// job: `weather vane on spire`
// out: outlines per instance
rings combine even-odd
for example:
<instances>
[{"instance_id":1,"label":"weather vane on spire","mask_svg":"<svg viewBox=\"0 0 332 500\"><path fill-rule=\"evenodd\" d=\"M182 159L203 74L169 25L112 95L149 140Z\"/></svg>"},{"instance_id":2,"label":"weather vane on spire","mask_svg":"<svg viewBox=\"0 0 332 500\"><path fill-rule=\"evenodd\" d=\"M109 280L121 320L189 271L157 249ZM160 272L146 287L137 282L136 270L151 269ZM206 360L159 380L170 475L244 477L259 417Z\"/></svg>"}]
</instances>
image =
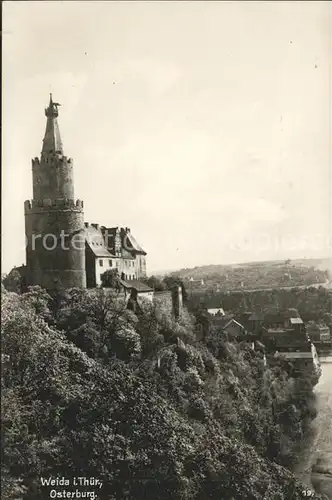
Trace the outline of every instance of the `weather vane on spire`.
<instances>
[{"instance_id":1,"label":"weather vane on spire","mask_svg":"<svg viewBox=\"0 0 332 500\"><path fill-rule=\"evenodd\" d=\"M47 117L54 118L58 116L58 107L62 105L59 103L53 102L52 95L52 93L50 93L50 100L48 108L45 109L45 114Z\"/></svg>"}]
</instances>

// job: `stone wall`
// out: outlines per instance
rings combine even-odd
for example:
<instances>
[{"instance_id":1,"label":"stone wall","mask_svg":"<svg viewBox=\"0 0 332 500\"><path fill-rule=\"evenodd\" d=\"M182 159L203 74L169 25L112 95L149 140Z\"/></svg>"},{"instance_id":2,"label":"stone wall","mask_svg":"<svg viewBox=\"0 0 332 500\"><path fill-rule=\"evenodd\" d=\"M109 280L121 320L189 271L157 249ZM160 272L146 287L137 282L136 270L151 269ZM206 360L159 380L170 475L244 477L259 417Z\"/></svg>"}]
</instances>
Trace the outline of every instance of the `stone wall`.
<instances>
[{"instance_id":1,"label":"stone wall","mask_svg":"<svg viewBox=\"0 0 332 500\"><path fill-rule=\"evenodd\" d=\"M52 199L61 198L74 199L73 160L64 156L53 154L55 155L46 156L41 159L35 158L32 162L33 186L33 197L35 200L48 198Z\"/></svg>"},{"instance_id":2,"label":"stone wall","mask_svg":"<svg viewBox=\"0 0 332 500\"><path fill-rule=\"evenodd\" d=\"M173 311L175 318L179 317L183 308L182 289L180 286L172 291L166 290L168 291L155 291L153 301L156 305L160 305L169 309Z\"/></svg>"},{"instance_id":3,"label":"stone wall","mask_svg":"<svg viewBox=\"0 0 332 500\"><path fill-rule=\"evenodd\" d=\"M155 291L154 293L153 302L157 305L165 307L172 309L173 305L172 298L172 292L170 291Z\"/></svg>"},{"instance_id":4,"label":"stone wall","mask_svg":"<svg viewBox=\"0 0 332 500\"><path fill-rule=\"evenodd\" d=\"M61 204L45 206L35 200L25 203L26 254L27 260L27 285L39 285L48 289L59 288L86 287L85 263L84 218L83 210L80 204L62 202L62 209Z\"/></svg>"}]
</instances>

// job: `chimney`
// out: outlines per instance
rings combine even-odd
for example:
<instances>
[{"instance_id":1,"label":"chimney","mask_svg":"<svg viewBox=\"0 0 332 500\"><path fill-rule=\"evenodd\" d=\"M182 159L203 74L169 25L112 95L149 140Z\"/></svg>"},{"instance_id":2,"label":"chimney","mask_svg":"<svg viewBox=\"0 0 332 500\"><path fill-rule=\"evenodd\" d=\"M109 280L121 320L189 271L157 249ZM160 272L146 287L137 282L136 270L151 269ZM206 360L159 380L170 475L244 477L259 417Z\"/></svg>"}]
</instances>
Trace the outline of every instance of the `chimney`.
<instances>
[{"instance_id":1,"label":"chimney","mask_svg":"<svg viewBox=\"0 0 332 500\"><path fill-rule=\"evenodd\" d=\"M99 224L95 223L90 224L97 230L99 230Z\"/></svg>"}]
</instances>

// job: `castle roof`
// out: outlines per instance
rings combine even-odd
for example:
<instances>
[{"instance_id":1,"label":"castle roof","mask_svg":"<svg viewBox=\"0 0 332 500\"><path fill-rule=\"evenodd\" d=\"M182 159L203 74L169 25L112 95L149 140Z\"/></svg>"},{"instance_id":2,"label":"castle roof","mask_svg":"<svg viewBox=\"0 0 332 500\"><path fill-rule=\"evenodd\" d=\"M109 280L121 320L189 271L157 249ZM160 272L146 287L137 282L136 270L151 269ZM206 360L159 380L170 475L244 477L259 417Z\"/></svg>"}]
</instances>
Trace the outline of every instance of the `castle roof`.
<instances>
[{"instance_id":1,"label":"castle roof","mask_svg":"<svg viewBox=\"0 0 332 500\"><path fill-rule=\"evenodd\" d=\"M104 257L115 258L115 256L110 253L107 249L91 245L88 242L89 247L95 256L96 257Z\"/></svg>"},{"instance_id":2,"label":"castle roof","mask_svg":"<svg viewBox=\"0 0 332 500\"><path fill-rule=\"evenodd\" d=\"M129 251L124 248L122 248L121 251L121 256L122 258L135 260L135 258Z\"/></svg>"},{"instance_id":3,"label":"castle roof","mask_svg":"<svg viewBox=\"0 0 332 500\"><path fill-rule=\"evenodd\" d=\"M134 257L137 253L141 254L146 255L146 253L142 247L138 243L131 233L129 228L117 227L109 227L101 226L101 230L104 236L107 240L108 246L114 252L116 237L117 233L121 239L121 250L123 257L127 258Z\"/></svg>"},{"instance_id":4,"label":"castle roof","mask_svg":"<svg viewBox=\"0 0 332 500\"><path fill-rule=\"evenodd\" d=\"M129 241L130 244L136 252L142 253L146 255L146 253L133 236L130 231L127 231L126 236Z\"/></svg>"},{"instance_id":5,"label":"castle roof","mask_svg":"<svg viewBox=\"0 0 332 500\"><path fill-rule=\"evenodd\" d=\"M104 239L101 231L97 229L93 226L86 226L85 229L85 238L86 242L93 253L97 257L115 257L108 250L105 245Z\"/></svg>"},{"instance_id":6,"label":"castle roof","mask_svg":"<svg viewBox=\"0 0 332 500\"><path fill-rule=\"evenodd\" d=\"M123 285L125 288L130 289L134 289L138 291L136 292L152 292L153 290L154 289L143 283L137 280L124 280L120 278L119 279L119 283Z\"/></svg>"},{"instance_id":7,"label":"castle roof","mask_svg":"<svg viewBox=\"0 0 332 500\"><path fill-rule=\"evenodd\" d=\"M119 228L115 227L111 228L107 228L98 224L93 224L85 223L85 235L87 243L96 257L116 257L115 253L115 240L114 236L118 233L121 234L121 257L125 259L135 259L135 254L139 253L145 255L147 254L137 242L130 232L129 228ZM108 236L113 235L113 238Z\"/></svg>"}]
</instances>

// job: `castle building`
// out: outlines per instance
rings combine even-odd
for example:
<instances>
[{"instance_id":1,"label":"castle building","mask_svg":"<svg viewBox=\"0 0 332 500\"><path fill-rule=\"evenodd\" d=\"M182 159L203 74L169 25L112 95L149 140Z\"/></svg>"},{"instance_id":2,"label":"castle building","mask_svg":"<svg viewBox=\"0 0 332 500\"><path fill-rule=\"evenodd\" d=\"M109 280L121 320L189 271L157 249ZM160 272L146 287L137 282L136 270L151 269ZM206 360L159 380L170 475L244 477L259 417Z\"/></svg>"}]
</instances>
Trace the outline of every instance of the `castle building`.
<instances>
[{"instance_id":1,"label":"castle building","mask_svg":"<svg viewBox=\"0 0 332 500\"><path fill-rule=\"evenodd\" d=\"M101 277L103 273L109 269L117 269L119 277L125 280L138 280L146 276L146 253L140 245L136 241L129 228L112 227L110 228L96 224L91 224L85 223L85 235L86 275L88 288L101 285Z\"/></svg>"},{"instance_id":2,"label":"castle building","mask_svg":"<svg viewBox=\"0 0 332 500\"><path fill-rule=\"evenodd\" d=\"M129 228L107 227L84 222L83 201L74 197L73 160L64 155L58 122L58 103L53 102L51 94L49 104L45 111L47 121L41 156L32 160L33 199L25 202L26 258L25 281L27 285L39 285L46 289L69 288L73 287L92 288L101 284L101 276L107 269L117 269L119 275L123 280L136 281L146 276L146 253L133 236Z\"/></svg>"}]
</instances>

